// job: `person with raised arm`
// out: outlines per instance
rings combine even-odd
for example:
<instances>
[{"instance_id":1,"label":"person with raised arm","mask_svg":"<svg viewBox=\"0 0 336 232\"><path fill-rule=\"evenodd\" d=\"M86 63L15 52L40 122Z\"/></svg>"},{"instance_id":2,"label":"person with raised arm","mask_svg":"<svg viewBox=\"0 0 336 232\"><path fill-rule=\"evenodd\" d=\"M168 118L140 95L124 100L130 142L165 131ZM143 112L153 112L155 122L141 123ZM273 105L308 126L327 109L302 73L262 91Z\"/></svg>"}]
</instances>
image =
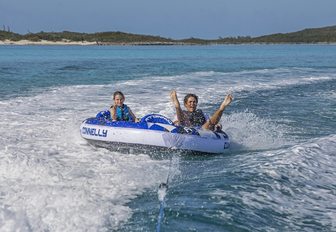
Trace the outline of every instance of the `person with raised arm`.
<instances>
[{"instance_id":1,"label":"person with raised arm","mask_svg":"<svg viewBox=\"0 0 336 232\"><path fill-rule=\"evenodd\" d=\"M201 110L197 109L198 99L197 95L193 94L187 94L184 98L184 105L187 110L182 110L175 90L172 90L170 94L171 99L175 107L176 115L174 120L174 124L189 127L200 127L204 129L216 131L215 130L221 129L221 125L219 122L226 107L232 102L233 98L232 94L228 94L223 101L218 109L214 113L211 117L210 117Z\"/></svg>"}]
</instances>

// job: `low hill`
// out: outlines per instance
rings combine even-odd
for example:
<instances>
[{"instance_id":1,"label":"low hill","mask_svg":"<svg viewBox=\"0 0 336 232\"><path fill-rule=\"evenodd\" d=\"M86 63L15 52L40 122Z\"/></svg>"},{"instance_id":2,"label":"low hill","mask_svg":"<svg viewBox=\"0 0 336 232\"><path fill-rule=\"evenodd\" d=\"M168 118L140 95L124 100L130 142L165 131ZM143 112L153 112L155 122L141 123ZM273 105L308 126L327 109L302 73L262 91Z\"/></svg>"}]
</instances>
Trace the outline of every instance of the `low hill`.
<instances>
[{"instance_id":1,"label":"low hill","mask_svg":"<svg viewBox=\"0 0 336 232\"><path fill-rule=\"evenodd\" d=\"M276 43L331 43L335 43L336 41L336 26L329 26L331 27L315 28L307 29L296 32L282 34L282 33L275 34L257 37L253 38L253 42Z\"/></svg>"},{"instance_id":2,"label":"low hill","mask_svg":"<svg viewBox=\"0 0 336 232\"><path fill-rule=\"evenodd\" d=\"M16 33L4 31L2 30L0 30L0 40L7 40L5 39L15 41L19 40L20 37L21 39L21 35Z\"/></svg>"},{"instance_id":3,"label":"low hill","mask_svg":"<svg viewBox=\"0 0 336 232\"><path fill-rule=\"evenodd\" d=\"M328 26L330 27L316 28L312 28L290 33L280 33L256 37L244 36L221 38L212 40L208 40L197 38L192 38L177 40L158 36L134 34L121 32L110 32L88 33L83 33L66 31L60 32L48 32L30 33L23 35L17 33L0 30L0 41L8 40L12 41L27 40L35 42L38 42L43 40L55 42L62 41L68 41L81 42L85 41L90 42L94 42L99 45L118 44L126 44L141 45L145 44L149 45L153 45L187 44L231 44L254 43L336 43L336 26Z\"/></svg>"},{"instance_id":4,"label":"low hill","mask_svg":"<svg viewBox=\"0 0 336 232\"><path fill-rule=\"evenodd\" d=\"M56 42L59 41L74 41L78 42L83 41L103 43L124 43L147 42L174 42L174 40L169 39L157 36L142 35L136 34L127 33L119 32L108 32L90 33L92 34L86 33L72 32L68 31L58 32L48 32L30 33L23 35L11 32L4 31L0 31L0 40L4 40L6 39L14 41L23 40L35 41L35 42L43 40L52 41Z\"/></svg>"}]
</instances>

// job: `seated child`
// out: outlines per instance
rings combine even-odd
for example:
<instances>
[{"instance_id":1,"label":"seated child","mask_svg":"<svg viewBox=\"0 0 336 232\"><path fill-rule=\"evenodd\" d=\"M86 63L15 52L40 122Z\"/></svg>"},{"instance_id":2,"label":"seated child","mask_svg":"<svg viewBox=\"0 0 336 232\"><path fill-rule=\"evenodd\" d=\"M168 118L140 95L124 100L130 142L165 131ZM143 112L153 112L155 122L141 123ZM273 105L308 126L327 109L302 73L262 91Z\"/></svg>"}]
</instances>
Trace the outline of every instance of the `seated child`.
<instances>
[{"instance_id":1,"label":"seated child","mask_svg":"<svg viewBox=\"0 0 336 232\"><path fill-rule=\"evenodd\" d=\"M125 104L124 105L125 98L124 94L120 91L116 91L113 95L114 105L113 104L110 108L111 117L113 121L128 121L137 122L139 121L129 107Z\"/></svg>"}]
</instances>

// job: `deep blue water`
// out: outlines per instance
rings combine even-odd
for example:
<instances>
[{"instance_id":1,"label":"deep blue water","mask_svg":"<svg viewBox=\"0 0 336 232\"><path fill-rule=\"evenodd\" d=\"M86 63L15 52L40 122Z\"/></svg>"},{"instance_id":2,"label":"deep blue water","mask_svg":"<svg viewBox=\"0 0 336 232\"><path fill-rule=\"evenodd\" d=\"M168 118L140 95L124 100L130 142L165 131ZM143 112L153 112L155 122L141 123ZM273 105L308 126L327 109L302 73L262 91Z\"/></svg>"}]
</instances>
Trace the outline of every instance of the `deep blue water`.
<instances>
[{"instance_id":1,"label":"deep blue water","mask_svg":"<svg viewBox=\"0 0 336 232\"><path fill-rule=\"evenodd\" d=\"M0 132L1 136L0 157L0 230L41 231L155 231L159 212L158 185L171 175L165 202L165 216L161 226L161 231L336 231L336 186L335 182L336 140L336 45L230 45L225 46L15 46L0 46ZM169 99L170 89L176 89L180 99L188 92L195 92L200 98L199 107L209 113L213 112L227 93L233 93L235 100L226 111L221 121L232 142L228 153L212 156L195 156L173 153L159 159L149 153L122 153L89 146L79 135L79 126L82 120L109 106L112 100L111 95L116 90L122 90L126 96L126 102L139 117L155 112L173 118L174 112Z\"/></svg>"}]
</instances>

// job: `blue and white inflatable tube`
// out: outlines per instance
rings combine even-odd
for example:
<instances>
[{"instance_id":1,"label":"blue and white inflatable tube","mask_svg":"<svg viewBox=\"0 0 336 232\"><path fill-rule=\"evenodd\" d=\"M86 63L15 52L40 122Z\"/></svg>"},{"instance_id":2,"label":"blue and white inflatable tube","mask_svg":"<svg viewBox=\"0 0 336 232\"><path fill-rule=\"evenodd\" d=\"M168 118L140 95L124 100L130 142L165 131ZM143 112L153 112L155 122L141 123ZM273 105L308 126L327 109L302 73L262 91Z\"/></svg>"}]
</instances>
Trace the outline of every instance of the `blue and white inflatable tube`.
<instances>
[{"instance_id":1,"label":"blue and white inflatable tube","mask_svg":"<svg viewBox=\"0 0 336 232\"><path fill-rule=\"evenodd\" d=\"M142 118L140 122L112 121L110 119L110 111L103 111L98 113L96 117L84 120L80 127L81 136L88 141L92 143L102 144L102 143L118 145L119 144L135 145L155 147L201 152L210 153L222 153L229 148L230 143L229 138L224 131L215 132L207 130L184 127L179 126L175 126L171 120L162 115L156 114L149 114Z\"/></svg>"}]
</instances>

